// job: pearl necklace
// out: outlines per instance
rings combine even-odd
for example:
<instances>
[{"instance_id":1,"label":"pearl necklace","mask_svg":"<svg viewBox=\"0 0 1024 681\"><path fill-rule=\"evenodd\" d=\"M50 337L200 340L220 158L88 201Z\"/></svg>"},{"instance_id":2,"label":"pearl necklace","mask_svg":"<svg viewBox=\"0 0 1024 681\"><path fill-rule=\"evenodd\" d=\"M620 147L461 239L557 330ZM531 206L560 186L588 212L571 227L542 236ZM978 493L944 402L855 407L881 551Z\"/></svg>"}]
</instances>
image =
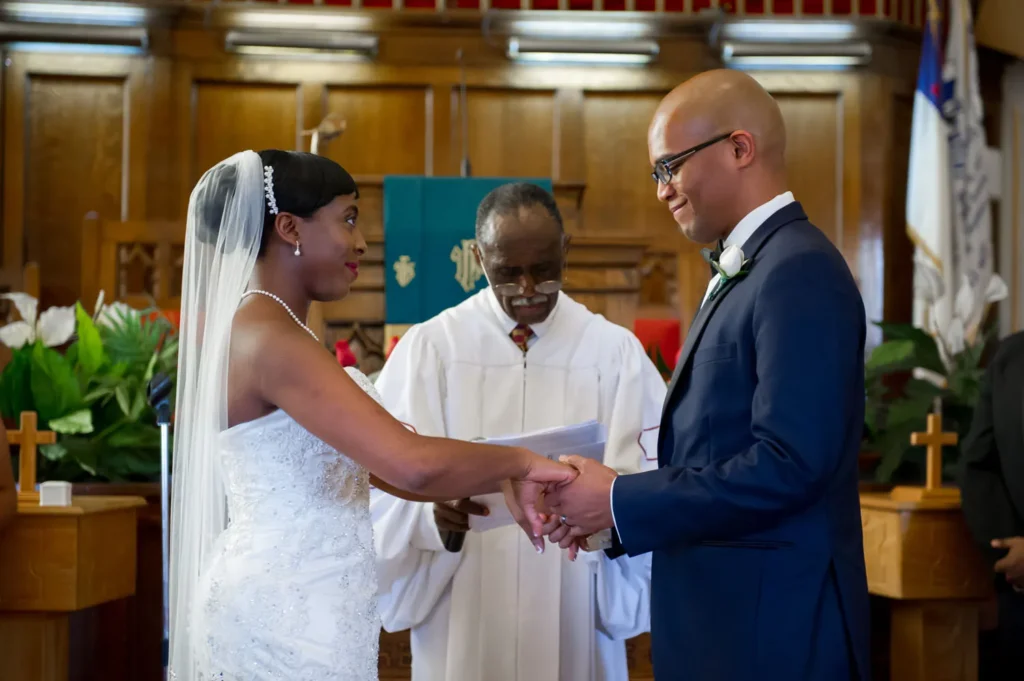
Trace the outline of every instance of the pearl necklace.
<instances>
[{"instance_id":1,"label":"pearl necklace","mask_svg":"<svg viewBox=\"0 0 1024 681\"><path fill-rule=\"evenodd\" d=\"M254 294L259 294L270 298L280 304L288 313L297 325L298 325L308 333L319 343L321 341L317 336L306 324L302 322L286 303L279 296L264 290L249 290L244 293L242 297L243 299L248 296Z\"/></svg>"}]
</instances>

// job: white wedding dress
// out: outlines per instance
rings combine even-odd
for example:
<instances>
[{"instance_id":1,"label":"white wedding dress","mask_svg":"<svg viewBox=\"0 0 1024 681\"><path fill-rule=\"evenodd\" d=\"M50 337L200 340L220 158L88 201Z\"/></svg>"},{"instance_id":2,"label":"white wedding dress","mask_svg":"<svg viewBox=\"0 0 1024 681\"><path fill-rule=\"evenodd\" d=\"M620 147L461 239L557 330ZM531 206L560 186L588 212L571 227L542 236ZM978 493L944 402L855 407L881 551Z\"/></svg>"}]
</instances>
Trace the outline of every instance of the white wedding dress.
<instances>
[{"instance_id":1,"label":"white wedding dress","mask_svg":"<svg viewBox=\"0 0 1024 681\"><path fill-rule=\"evenodd\" d=\"M378 677L378 642L380 622L376 604L377 585L369 501L369 473L362 467L308 432L281 410L221 432L220 449L228 500L229 525L220 538L197 590L190 633L202 678L215 681L376 681ZM379 403L379 395L364 374L349 368L350 376Z\"/></svg>"}]
</instances>

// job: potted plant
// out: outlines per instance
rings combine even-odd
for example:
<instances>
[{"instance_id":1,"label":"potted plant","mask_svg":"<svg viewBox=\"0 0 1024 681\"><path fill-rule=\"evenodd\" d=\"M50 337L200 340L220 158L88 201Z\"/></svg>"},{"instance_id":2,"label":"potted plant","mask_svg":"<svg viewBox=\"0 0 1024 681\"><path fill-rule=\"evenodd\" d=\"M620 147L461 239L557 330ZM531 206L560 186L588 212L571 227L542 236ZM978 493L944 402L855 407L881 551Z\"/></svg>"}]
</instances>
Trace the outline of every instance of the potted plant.
<instances>
[{"instance_id":1,"label":"potted plant","mask_svg":"<svg viewBox=\"0 0 1024 681\"><path fill-rule=\"evenodd\" d=\"M12 359L0 375L0 412L5 420L16 423L21 411L37 411L41 427L57 432L57 443L40 447L39 480L65 480L75 483L148 483L160 479L160 435L146 393L148 381L158 371L174 377L177 358L177 331L163 315L149 311L139 312L120 302L104 306L102 292L91 315L78 303L72 307L52 307L37 317L37 300L23 293L7 294L23 319L0 329L0 341L12 349Z\"/></svg>"},{"instance_id":2,"label":"potted plant","mask_svg":"<svg viewBox=\"0 0 1024 681\"><path fill-rule=\"evenodd\" d=\"M944 429L956 432L961 443L969 431L979 393L983 370L981 363L988 342L994 335L992 327L983 327L987 309L1007 295L1006 286L998 276L992 275L983 285L973 288L964 276L951 310L946 300L942 278L936 270L919 262L915 270L915 294L927 309L925 329L909 324L877 322L887 340L873 350L865 364L866 402L863 452L878 455L873 477L880 483L901 482L920 479L923 449L910 446L910 433L924 431L928 414L938 410L943 416ZM952 479L959 459L958 445L943 460L943 478Z\"/></svg>"}]
</instances>

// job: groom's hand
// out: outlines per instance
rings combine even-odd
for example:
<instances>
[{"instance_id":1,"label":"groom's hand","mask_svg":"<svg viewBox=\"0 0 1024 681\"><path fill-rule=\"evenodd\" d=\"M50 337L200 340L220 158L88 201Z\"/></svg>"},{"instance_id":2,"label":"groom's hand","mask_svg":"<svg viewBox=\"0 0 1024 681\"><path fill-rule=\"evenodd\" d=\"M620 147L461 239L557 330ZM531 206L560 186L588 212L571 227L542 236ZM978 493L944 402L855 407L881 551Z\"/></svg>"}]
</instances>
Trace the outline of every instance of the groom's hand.
<instances>
[{"instance_id":1,"label":"groom's hand","mask_svg":"<svg viewBox=\"0 0 1024 681\"><path fill-rule=\"evenodd\" d=\"M613 526L610 501L611 487L614 480L618 475L614 470L592 460L577 456L570 456L560 459L578 470L579 474L573 482L549 490L546 500L553 513L563 519L563 524L572 527L569 533L574 537L589 535ZM558 532L558 538L552 535L552 541L565 541L569 538Z\"/></svg>"}]
</instances>

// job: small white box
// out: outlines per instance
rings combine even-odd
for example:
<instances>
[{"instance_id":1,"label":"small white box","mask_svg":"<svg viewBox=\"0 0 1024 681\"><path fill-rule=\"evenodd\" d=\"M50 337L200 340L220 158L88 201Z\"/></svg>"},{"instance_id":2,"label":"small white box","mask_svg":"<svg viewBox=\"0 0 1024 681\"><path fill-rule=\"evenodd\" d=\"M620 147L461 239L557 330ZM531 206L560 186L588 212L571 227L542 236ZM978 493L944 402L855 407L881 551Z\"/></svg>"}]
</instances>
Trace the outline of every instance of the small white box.
<instances>
[{"instance_id":1,"label":"small white box","mask_svg":"<svg viewBox=\"0 0 1024 681\"><path fill-rule=\"evenodd\" d=\"M64 481L49 481L39 484L40 498L40 506L70 506L72 503L72 488L71 483Z\"/></svg>"}]
</instances>

